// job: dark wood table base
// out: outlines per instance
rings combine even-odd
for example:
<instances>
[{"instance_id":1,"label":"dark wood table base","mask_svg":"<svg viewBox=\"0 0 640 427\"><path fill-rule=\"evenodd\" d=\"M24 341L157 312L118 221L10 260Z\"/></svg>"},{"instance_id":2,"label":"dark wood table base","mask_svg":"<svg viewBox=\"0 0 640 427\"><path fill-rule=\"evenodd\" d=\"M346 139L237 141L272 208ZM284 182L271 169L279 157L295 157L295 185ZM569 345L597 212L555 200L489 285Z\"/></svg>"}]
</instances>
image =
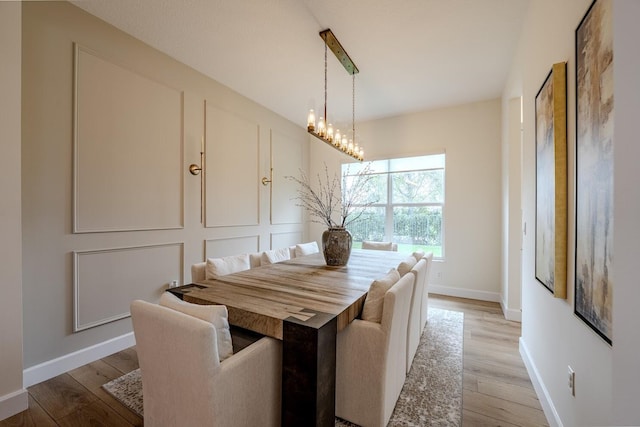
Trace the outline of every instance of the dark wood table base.
<instances>
[{"instance_id":1,"label":"dark wood table base","mask_svg":"<svg viewBox=\"0 0 640 427\"><path fill-rule=\"evenodd\" d=\"M282 426L335 426L335 418L336 346L337 318L334 314L318 313L309 321L301 321L292 317L284 320L283 327L283 372L282 395Z\"/></svg>"}]
</instances>

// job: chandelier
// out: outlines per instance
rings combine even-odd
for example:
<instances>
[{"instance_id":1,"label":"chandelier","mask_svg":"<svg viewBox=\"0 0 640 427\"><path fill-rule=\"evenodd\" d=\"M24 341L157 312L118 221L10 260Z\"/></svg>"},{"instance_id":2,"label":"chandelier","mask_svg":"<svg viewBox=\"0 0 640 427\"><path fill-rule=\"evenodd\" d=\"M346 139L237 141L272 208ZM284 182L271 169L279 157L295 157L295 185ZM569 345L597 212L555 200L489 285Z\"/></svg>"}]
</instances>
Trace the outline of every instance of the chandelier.
<instances>
[{"instance_id":1,"label":"chandelier","mask_svg":"<svg viewBox=\"0 0 640 427\"><path fill-rule=\"evenodd\" d=\"M324 115L320 117L316 123L316 116L313 109L310 109L307 120L307 129L310 134L330 145L336 149L360 161L364 160L364 151L362 146L359 146L355 136L355 76L359 71L354 63L330 29L326 29L318 33L325 43L324 66ZM336 57L346 70L352 77L352 138L348 139L347 133L341 134L338 128L335 133L332 124L328 122L327 109L327 50L328 46L332 51Z\"/></svg>"}]
</instances>

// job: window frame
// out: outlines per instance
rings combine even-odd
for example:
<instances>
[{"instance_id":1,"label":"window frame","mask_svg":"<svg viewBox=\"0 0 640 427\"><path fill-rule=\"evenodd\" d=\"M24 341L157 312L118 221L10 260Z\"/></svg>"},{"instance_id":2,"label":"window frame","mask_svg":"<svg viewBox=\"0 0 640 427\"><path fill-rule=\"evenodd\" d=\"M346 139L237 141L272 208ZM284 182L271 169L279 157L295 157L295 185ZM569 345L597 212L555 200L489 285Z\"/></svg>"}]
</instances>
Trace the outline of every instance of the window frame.
<instances>
[{"instance_id":1,"label":"window frame","mask_svg":"<svg viewBox=\"0 0 640 427\"><path fill-rule=\"evenodd\" d=\"M396 207L418 208L423 207L439 207L441 210L441 225L440 229L441 241L441 254L437 257L434 253L434 259L444 260L445 256L445 217L446 195L446 153L443 151L433 153L415 156L403 156L376 160L372 163L386 162L386 166L385 171L381 172L373 171L370 175L386 175L386 202L381 203L377 202L369 205L368 208L384 208L385 221L384 222L384 241L394 242L393 238L394 230L394 217L393 212ZM426 172L436 170L442 170L443 179L442 184L442 202L393 202L393 181L392 177L394 173L417 172ZM392 170L391 164L394 160L407 159L417 159L432 156L442 156L442 167L428 167L417 169L412 169ZM345 175L345 168L352 167L354 162L348 162L346 163L341 163L341 171L344 178ZM352 175L355 173L350 170L348 175Z\"/></svg>"}]
</instances>

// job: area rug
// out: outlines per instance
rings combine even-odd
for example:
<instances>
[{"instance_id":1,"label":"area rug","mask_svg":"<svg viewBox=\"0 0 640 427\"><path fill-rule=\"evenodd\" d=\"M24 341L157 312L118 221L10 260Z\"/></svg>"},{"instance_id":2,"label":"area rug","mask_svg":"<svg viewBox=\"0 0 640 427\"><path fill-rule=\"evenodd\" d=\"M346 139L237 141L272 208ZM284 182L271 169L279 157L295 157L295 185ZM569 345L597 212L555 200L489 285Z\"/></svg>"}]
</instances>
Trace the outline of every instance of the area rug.
<instances>
[{"instance_id":1,"label":"area rug","mask_svg":"<svg viewBox=\"0 0 640 427\"><path fill-rule=\"evenodd\" d=\"M428 322L420 342L418 350L389 423L390 427L403 426L439 427L444 426L460 426L462 418L463 328L463 313L435 308L430 308L428 314ZM104 385L103 388L132 411L143 417L142 384L139 368ZM353 427L356 425L337 418L335 425L341 427Z\"/></svg>"}]
</instances>

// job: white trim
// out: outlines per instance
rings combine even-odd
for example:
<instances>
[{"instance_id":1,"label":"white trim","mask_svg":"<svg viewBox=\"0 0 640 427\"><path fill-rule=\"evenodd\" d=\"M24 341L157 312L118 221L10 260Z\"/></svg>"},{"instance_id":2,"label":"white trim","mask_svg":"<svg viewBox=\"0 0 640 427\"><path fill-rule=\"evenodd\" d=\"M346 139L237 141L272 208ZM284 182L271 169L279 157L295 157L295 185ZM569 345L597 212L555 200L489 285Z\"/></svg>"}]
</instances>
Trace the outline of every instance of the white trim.
<instances>
[{"instance_id":1,"label":"white trim","mask_svg":"<svg viewBox=\"0 0 640 427\"><path fill-rule=\"evenodd\" d=\"M495 292L483 291L460 288L455 288L438 285L430 285L428 287L428 292L431 294L437 294L449 296L493 302L501 302L501 297L499 293Z\"/></svg>"},{"instance_id":2,"label":"white trim","mask_svg":"<svg viewBox=\"0 0 640 427\"><path fill-rule=\"evenodd\" d=\"M531 357L523 337L520 337L519 344L519 350L524 363L537 395L548 423L549 423L550 427L564 427L560 417L553 404L551 397L540 376Z\"/></svg>"},{"instance_id":3,"label":"white trim","mask_svg":"<svg viewBox=\"0 0 640 427\"><path fill-rule=\"evenodd\" d=\"M80 267L82 258L88 256L93 256L97 255L130 251L138 251L172 247L176 247L180 249L180 263L184 263L184 241L155 244L127 246L91 250L73 251L73 333L78 332L130 317L129 306L129 302L125 302L123 308L125 311L121 313L116 313L110 316L85 322L81 324L80 314L81 292ZM182 268L180 275L184 278L184 272ZM92 292L86 292L88 295Z\"/></svg>"},{"instance_id":4,"label":"white trim","mask_svg":"<svg viewBox=\"0 0 640 427\"><path fill-rule=\"evenodd\" d=\"M518 309L519 310L513 309L509 309L503 299L500 302L502 310L506 320L508 320L513 321L521 323L522 321L522 311Z\"/></svg>"},{"instance_id":5,"label":"white trim","mask_svg":"<svg viewBox=\"0 0 640 427\"><path fill-rule=\"evenodd\" d=\"M86 348L31 367L23 371L23 377L24 387L26 388L59 375L107 356L135 345L135 340L134 333L132 332L120 336Z\"/></svg>"},{"instance_id":6,"label":"white trim","mask_svg":"<svg viewBox=\"0 0 640 427\"><path fill-rule=\"evenodd\" d=\"M28 393L26 389L22 389L17 391L16 391L0 397L0 421L4 420L27 409L28 409Z\"/></svg>"}]
</instances>

